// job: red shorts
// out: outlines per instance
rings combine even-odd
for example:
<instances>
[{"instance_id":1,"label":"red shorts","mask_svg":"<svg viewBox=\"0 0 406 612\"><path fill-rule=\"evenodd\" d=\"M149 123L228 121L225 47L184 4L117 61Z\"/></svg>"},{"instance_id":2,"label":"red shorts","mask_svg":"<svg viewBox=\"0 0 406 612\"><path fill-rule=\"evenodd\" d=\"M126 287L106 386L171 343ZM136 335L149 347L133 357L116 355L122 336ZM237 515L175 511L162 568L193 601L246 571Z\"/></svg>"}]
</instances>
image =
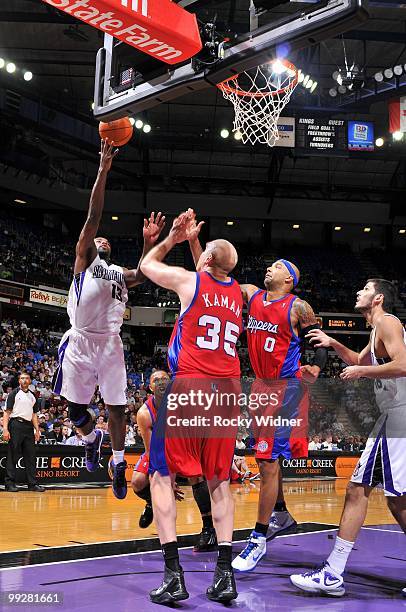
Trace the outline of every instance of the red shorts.
<instances>
[{"instance_id":1,"label":"red shorts","mask_svg":"<svg viewBox=\"0 0 406 612\"><path fill-rule=\"evenodd\" d=\"M146 452L144 452L139 459L137 463L134 468L134 471L137 472L148 475L149 465L149 454Z\"/></svg>"},{"instance_id":2,"label":"red shorts","mask_svg":"<svg viewBox=\"0 0 406 612\"><path fill-rule=\"evenodd\" d=\"M304 457L308 456L307 423L308 419L309 397L307 387L300 379L288 379L286 380L275 380L269 381L257 380L252 384L251 394L266 394L267 398L272 395L275 399L254 414L251 409L251 415L257 425L254 429L256 459L268 459L276 460L281 456L286 459ZM272 417L275 421L276 425L265 424L254 419L256 415L268 418ZM289 426L288 422L297 424ZM279 423L275 420L279 418Z\"/></svg>"},{"instance_id":3,"label":"red shorts","mask_svg":"<svg viewBox=\"0 0 406 612\"><path fill-rule=\"evenodd\" d=\"M233 460L237 430L236 419L240 411L236 398L241 391L240 380L189 378L176 378L168 387L159 409L157 420L152 433L150 448L150 461L149 474L158 471L162 476L176 473L185 477L205 476L207 480L218 479L227 481L230 477L231 464ZM204 403L196 400L198 394L210 396L212 402Z\"/></svg>"}]
</instances>

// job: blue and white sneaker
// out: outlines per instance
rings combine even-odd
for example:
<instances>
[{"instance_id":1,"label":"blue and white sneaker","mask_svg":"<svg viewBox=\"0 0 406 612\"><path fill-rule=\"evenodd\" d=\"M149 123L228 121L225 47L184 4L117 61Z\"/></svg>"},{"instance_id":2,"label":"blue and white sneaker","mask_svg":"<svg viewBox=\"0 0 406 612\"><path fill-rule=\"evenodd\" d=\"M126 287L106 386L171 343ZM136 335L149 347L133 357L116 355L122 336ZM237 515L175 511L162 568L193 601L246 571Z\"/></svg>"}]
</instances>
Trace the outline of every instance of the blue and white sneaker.
<instances>
[{"instance_id":1,"label":"blue and white sneaker","mask_svg":"<svg viewBox=\"0 0 406 612\"><path fill-rule=\"evenodd\" d=\"M112 457L109 462L109 467L111 471L113 480L112 485L113 493L117 499L124 499L127 494L127 488L126 473L127 463L125 460L115 465Z\"/></svg>"},{"instance_id":2,"label":"blue and white sneaker","mask_svg":"<svg viewBox=\"0 0 406 612\"><path fill-rule=\"evenodd\" d=\"M404 597L406 597L406 587L401 591L403 592L401 592Z\"/></svg>"},{"instance_id":3,"label":"blue and white sneaker","mask_svg":"<svg viewBox=\"0 0 406 612\"><path fill-rule=\"evenodd\" d=\"M290 577L292 584L302 590L312 593L324 594L329 596L340 597L345 594L345 589L343 583L343 577L332 570L326 560L322 565L310 572L292 575Z\"/></svg>"},{"instance_id":4,"label":"blue and white sneaker","mask_svg":"<svg viewBox=\"0 0 406 612\"><path fill-rule=\"evenodd\" d=\"M273 511L269 524L269 527L267 535L267 541L271 540L277 536L287 532L293 532L297 525L297 523L288 511Z\"/></svg>"},{"instance_id":5,"label":"blue and white sneaker","mask_svg":"<svg viewBox=\"0 0 406 612\"><path fill-rule=\"evenodd\" d=\"M94 429L96 437L93 443L85 443L85 457L86 469L90 472L95 472L99 467L100 460L101 456L101 446L103 438L103 432L98 429Z\"/></svg>"},{"instance_id":6,"label":"blue and white sneaker","mask_svg":"<svg viewBox=\"0 0 406 612\"><path fill-rule=\"evenodd\" d=\"M263 535L253 531L250 535L246 546L242 552L233 560L232 565L233 569L237 572L248 572L254 570L260 560L266 553L266 539Z\"/></svg>"}]
</instances>

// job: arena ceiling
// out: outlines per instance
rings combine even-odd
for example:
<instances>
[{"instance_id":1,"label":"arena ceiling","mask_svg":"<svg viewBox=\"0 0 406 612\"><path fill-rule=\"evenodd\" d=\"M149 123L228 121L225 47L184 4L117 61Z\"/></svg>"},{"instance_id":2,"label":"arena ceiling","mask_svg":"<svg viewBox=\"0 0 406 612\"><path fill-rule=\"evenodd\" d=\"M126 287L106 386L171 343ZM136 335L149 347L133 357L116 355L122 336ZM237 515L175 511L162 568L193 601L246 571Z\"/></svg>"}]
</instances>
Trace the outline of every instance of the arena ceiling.
<instances>
[{"instance_id":1,"label":"arena ceiling","mask_svg":"<svg viewBox=\"0 0 406 612\"><path fill-rule=\"evenodd\" d=\"M138 191L167 191L186 194L231 194L243 198L252 197L285 198L388 202L399 211L403 204L406 176L406 144L388 145L369 156L316 156L288 149L243 145L231 137L225 140L218 135L222 127L232 128L232 110L216 89L208 89L159 106L145 113L142 118L153 126L150 134L136 133L131 143L121 152L112 175L111 188ZM32 100L97 128L91 109L94 80L95 55L102 42L102 34L93 28L77 21L38 0L2 0L0 7L0 57L34 73L33 81L26 82L16 74L10 76L4 69L0 71L0 89L24 99ZM348 96L332 98L328 92L335 84L331 74L345 63L344 56L365 70L366 79L373 84L373 75L380 70L406 62L406 10L400 2L371 2L369 20L342 36L296 53L291 59L304 71L319 82L314 95L298 86L286 114L321 114L326 117L374 120L377 135L388 135L387 99L406 94L406 86L354 101ZM1 119L9 147L2 154L2 162L17 167L22 158L34 158L57 179L73 185L88 187L86 177L94 177L98 155L95 148L73 136L61 138L60 134L47 131L34 121L20 121L18 107L7 99ZM217 10L220 17L232 19L233 27L245 29L247 20L247 0L228 0L227 4L207 0L208 10ZM282 12L291 11L307 3L295 3L276 9Z\"/></svg>"}]
</instances>

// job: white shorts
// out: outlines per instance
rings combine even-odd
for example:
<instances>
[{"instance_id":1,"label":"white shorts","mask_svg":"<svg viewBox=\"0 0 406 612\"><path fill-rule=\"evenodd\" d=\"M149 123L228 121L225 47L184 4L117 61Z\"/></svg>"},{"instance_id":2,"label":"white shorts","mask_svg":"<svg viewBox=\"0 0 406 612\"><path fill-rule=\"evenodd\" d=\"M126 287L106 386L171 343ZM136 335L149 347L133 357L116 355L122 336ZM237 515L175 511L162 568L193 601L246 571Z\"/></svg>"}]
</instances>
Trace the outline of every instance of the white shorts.
<instances>
[{"instance_id":1,"label":"white shorts","mask_svg":"<svg viewBox=\"0 0 406 612\"><path fill-rule=\"evenodd\" d=\"M397 496L406 495L406 407L391 409L379 418L370 437L351 478L351 482L372 486L382 487L386 496Z\"/></svg>"},{"instance_id":2,"label":"white shorts","mask_svg":"<svg viewBox=\"0 0 406 612\"><path fill-rule=\"evenodd\" d=\"M54 392L72 402L88 405L94 393L96 384L100 386L100 391L105 403L109 405L123 405L127 404L126 395L127 382L123 348L121 337L117 335L107 336L100 338L86 336L75 330L70 329L66 332L61 340L58 351L58 368L54 376Z\"/></svg>"}]
</instances>

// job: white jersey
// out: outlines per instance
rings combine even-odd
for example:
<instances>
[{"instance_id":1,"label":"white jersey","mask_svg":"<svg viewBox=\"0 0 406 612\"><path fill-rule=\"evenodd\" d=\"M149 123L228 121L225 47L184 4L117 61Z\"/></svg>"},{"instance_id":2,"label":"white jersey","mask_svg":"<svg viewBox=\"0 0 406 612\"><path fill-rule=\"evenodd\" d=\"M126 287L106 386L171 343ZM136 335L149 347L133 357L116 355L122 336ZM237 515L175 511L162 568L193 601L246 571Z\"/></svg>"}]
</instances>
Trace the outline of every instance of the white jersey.
<instances>
[{"instance_id":1,"label":"white jersey","mask_svg":"<svg viewBox=\"0 0 406 612\"><path fill-rule=\"evenodd\" d=\"M386 413L389 410L402 407L406 409L406 377L399 377L401 378L385 379L374 379L374 387L377 405L382 413ZM388 359L381 359L376 357L375 352L375 344L376 328L373 328L371 336L371 357L372 365L380 365L388 361ZM406 332L403 328L403 337L406 345ZM392 316L401 323L399 319L388 313L383 316Z\"/></svg>"},{"instance_id":2,"label":"white jersey","mask_svg":"<svg viewBox=\"0 0 406 612\"><path fill-rule=\"evenodd\" d=\"M114 264L110 265L97 255L91 264L85 271L75 275L70 288L67 309L72 328L78 331L103 336L110 336L119 333L122 325L125 306L128 299L128 293L124 278L123 268Z\"/></svg>"}]
</instances>

